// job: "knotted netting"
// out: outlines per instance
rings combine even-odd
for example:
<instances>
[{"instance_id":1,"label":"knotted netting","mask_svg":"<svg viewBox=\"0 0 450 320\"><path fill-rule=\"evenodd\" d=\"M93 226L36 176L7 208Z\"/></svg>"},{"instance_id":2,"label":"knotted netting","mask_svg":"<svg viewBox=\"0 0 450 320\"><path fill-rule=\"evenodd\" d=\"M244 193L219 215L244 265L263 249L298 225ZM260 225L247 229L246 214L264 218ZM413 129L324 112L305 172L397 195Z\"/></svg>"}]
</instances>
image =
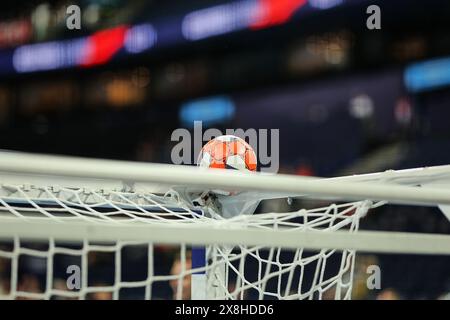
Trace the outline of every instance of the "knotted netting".
<instances>
[{"instance_id":1,"label":"knotted netting","mask_svg":"<svg viewBox=\"0 0 450 320\"><path fill-rule=\"evenodd\" d=\"M268 239L284 233L298 233L313 231L328 233L338 231L353 233L358 230L359 220L373 206L372 202L364 201L325 205L319 208L256 214L245 214L223 219L220 214L211 215L207 208L188 206L170 193L166 195L132 191L115 191L84 187L36 186L20 184L3 184L0 190L0 225L4 227L0 232L0 299L188 299L195 298L218 299L351 299L351 293L355 251L320 248L316 250L305 249L302 243L286 248L281 245L256 245L253 241L237 243L231 232L236 229L244 233L257 230L267 234ZM206 233L215 230L225 235L230 232L229 240L217 240ZM199 230L205 230L205 243L191 241Z\"/></svg>"},{"instance_id":2,"label":"knotted netting","mask_svg":"<svg viewBox=\"0 0 450 320\"><path fill-rule=\"evenodd\" d=\"M405 232L358 230L360 219L372 208L385 204L438 207L450 220L450 199L449 194L450 166L430 167L333 178L329 179L241 172L234 170L199 170L195 167L62 157L6 152L0 156L0 299L351 299L356 250L364 252L440 255L450 255L450 239L448 235ZM268 212L257 208L261 199L288 198L316 200L314 207L304 205L286 208L281 206Z\"/></svg>"}]
</instances>

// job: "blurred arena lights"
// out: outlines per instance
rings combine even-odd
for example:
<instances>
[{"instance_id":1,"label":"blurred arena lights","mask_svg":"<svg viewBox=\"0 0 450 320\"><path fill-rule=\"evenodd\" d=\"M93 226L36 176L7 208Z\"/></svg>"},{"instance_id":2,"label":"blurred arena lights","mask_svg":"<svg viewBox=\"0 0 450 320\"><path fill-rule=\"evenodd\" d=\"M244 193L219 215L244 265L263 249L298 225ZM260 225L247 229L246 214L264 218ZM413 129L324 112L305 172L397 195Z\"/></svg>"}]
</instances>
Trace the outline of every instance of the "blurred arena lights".
<instances>
[{"instance_id":1,"label":"blurred arena lights","mask_svg":"<svg viewBox=\"0 0 450 320\"><path fill-rule=\"evenodd\" d=\"M227 121L233 118L235 111L235 104L228 96L216 96L203 99L191 101L186 103L181 106L179 117L182 124L187 127L193 127L195 121L202 121L204 126L208 126Z\"/></svg>"},{"instance_id":2,"label":"blurred arena lights","mask_svg":"<svg viewBox=\"0 0 450 320\"><path fill-rule=\"evenodd\" d=\"M76 66L82 62L84 56L87 38L82 38L73 40L48 42L21 46L14 50L12 58L13 67L18 73L22 73L39 71L52 70Z\"/></svg>"},{"instance_id":3,"label":"blurred arena lights","mask_svg":"<svg viewBox=\"0 0 450 320\"><path fill-rule=\"evenodd\" d=\"M145 24L136 25L127 30L125 37L125 49L130 53L140 53L151 48L156 43L157 39L157 34L155 28L150 24L147 23Z\"/></svg>"},{"instance_id":4,"label":"blurred arena lights","mask_svg":"<svg viewBox=\"0 0 450 320\"><path fill-rule=\"evenodd\" d=\"M404 79L406 87L410 92L421 92L439 88L450 85L450 57L448 58L435 59L413 64L405 69Z\"/></svg>"},{"instance_id":5,"label":"blurred arena lights","mask_svg":"<svg viewBox=\"0 0 450 320\"><path fill-rule=\"evenodd\" d=\"M288 22L300 8L319 9L328 9L344 3L345 0L283 0L238 0L192 11L176 19L161 20L158 24L143 23L131 26L119 26L98 31L88 36L80 38L23 45L9 50L0 51L0 73L7 73L12 72L23 73L61 69L80 66L87 67L107 63L119 52L123 49L125 54L134 54L141 53L156 46L157 42L174 44L186 41L194 41L242 30L256 30L282 24ZM175 41L168 41L169 34L162 32L159 40L158 32L161 28L182 31Z\"/></svg>"},{"instance_id":6,"label":"blurred arena lights","mask_svg":"<svg viewBox=\"0 0 450 320\"><path fill-rule=\"evenodd\" d=\"M4 22L0 22L0 47L6 47L10 46L24 43L31 40L32 32L32 27L30 21L22 18L23 19L18 19Z\"/></svg>"},{"instance_id":7,"label":"blurred arena lights","mask_svg":"<svg viewBox=\"0 0 450 320\"><path fill-rule=\"evenodd\" d=\"M88 37L74 39L63 41L44 42L42 43L19 46L14 50L12 58L13 66L16 72L21 73L52 70L80 66L86 67L106 63L123 47L124 43L125 34L127 27L123 26L119 26L114 28L103 30L95 33ZM137 42L130 40L134 44L128 44L136 51L138 47ZM143 45L142 40L139 44L141 49ZM132 35L133 39L135 40L136 35Z\"/></svg>"},{"instance_id":8,"label":"blurred arena lights","mask_svg":"<svg viewBox=\"0 0 450 320\"><path fill-rule=\"evenodd\" d=\"M372 98L368 95L366 94L358 94L350 99L349 108L349 114L355 118L360 119L370 118L374 113L374 102Z\"/></svg>"},{"instance_id":9,"label":"blurred arena lights","mask_svg":"<svg viewBox=\"0 0 450 320\"><path fill-rule=\"evenodd\" d=\"M185 16L182 22L182 32L184 37L188 40L199 40L244 29L256 21L260 7L258 0L245 0L236 2L219 5L191 12Z\"/></svg>"},{"instance_id":10,"label":"blurred arena lights","mask_svg":"<svg viewBox=\"0 0 450 320\"><path fill-rule=\"evenodd\" d=\"M339 5L343 4L344 0L309 0L309 5L312 7L320 9L329 9Z\"/></svg>"},{"instance_id":11,"label":"blurred arena lights","mask_svg":"<svg viewBox=\"0 0 450 320\"><path fill-rule=\"evenodd\" d=\"M244 0L211 7L194 11L185 16L182 23L182 32L184 37L188 40L194 41L241 30L249 28L254 29L264 28L284 23L288 21L297 9L307 4L307 0Z\"/></svg>"}]
</instances>

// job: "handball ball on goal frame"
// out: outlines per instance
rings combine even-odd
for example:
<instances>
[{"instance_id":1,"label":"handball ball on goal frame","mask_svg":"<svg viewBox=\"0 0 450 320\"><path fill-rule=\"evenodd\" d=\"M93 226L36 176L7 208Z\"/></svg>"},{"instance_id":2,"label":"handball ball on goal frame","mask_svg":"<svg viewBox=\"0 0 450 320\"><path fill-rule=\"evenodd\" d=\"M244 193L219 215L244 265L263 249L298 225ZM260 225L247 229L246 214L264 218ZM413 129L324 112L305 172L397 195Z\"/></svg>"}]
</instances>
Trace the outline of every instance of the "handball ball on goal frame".
<instances>
[{"instance_id":1,"label":"handball ball on goal frame","mask_svg":"<svg viewBox=\"0 0 450 320\"><path fill-rule=\"evenodd\" d=\"M197 163L199 167L204 168L232 169L242 171L246 171L255 172L257 168L257 157L252 147L244 140L236 136L230 135L222 135L211 140L203 146L198 158Z\"/></svg>"}]
</instances>

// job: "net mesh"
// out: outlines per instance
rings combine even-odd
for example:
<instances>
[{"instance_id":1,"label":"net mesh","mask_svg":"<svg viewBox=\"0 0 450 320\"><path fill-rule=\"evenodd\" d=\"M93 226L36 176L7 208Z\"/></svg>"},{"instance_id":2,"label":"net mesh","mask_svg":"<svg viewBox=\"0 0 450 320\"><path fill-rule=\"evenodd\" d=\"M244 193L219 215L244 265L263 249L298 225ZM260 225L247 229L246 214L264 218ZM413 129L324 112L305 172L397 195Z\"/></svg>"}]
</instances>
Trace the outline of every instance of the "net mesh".
<instances>
[{"instance_id":1,"label":"net mesh","mask_svg":"<svg viewBox=\"0 0 450 320\"><path fill-rule=\"evenodd\" d=\"M237 216L229 219L207 215L201 207L191 208L180 202L170 193L163 195L131 191L111 191L88 188L67 188L52 186L3 185L0 189L0 222L13 219L24 221L48 221L49 236L39 241L30 241L20 234L10 238L0 235L0 299L190 299L194 290L205 290L204 297L216 299L350 299L351 295L355 250L306 250L300 246L294 250L288 250L281 247L269 247L253 246L243 243L237 246L218 244L194 248L188 245L189 239L177 245L167 245L163 243L127 241L121 239L111 242L94 242L81 238L77 241L62 241L51 236L51 229L75 221L82 221L97 225L165 225L169 224L184 225L190 224L210 226L214 228L230 228L234 227L268 230L278 229L287 232L301 232L307 230L330 232L337 230L358 231L359 219L375 204L365 201L337 204L328 204L320 208ZM195 249L205 249L206 264L194 267L192 262ZM194 287L194 277L205 277L206 288Z\"/></svg>"}]
</instances>

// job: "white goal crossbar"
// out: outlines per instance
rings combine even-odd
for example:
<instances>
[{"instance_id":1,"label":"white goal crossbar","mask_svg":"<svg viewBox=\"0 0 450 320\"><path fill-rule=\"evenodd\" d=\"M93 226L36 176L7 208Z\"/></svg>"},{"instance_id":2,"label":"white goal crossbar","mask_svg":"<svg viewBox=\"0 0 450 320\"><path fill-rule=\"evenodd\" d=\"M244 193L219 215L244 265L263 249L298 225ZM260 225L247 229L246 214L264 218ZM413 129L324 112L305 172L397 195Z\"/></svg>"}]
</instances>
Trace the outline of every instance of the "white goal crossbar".
<instances>
[{"instance_id":1,"label":"white goal crossbar","mask_svg":"<svg viewBox=\"0 0 450 320\"><path fill-rule=\"evenodd\" d=\"M293 176L280 174L276 175L257 173L244 173L239 171L201 170L197 167L147 163L49 156L5 152L0 155L0 172L7 181L19 175L22 180L24 174L30 182L42 176L46 179L71 178L80 179L85 178L95 182L104 188L112 182L118 182L126 186L137 186L141 183L149 183L153 189L156 185L175 186L180 185L200 188L260 191L294 196L303 195L338 199L343 200L360 200L387 201L394 204L439 205L450 205L450 189L435 188L431 187L423 188L413 188L402 185L420 185L420 181L428 182L432 179L450 181L450 165L401 171L395 173L391 171L376 174L327 179L321 179L310 177Z\"/></svg>"}]
</instances>

